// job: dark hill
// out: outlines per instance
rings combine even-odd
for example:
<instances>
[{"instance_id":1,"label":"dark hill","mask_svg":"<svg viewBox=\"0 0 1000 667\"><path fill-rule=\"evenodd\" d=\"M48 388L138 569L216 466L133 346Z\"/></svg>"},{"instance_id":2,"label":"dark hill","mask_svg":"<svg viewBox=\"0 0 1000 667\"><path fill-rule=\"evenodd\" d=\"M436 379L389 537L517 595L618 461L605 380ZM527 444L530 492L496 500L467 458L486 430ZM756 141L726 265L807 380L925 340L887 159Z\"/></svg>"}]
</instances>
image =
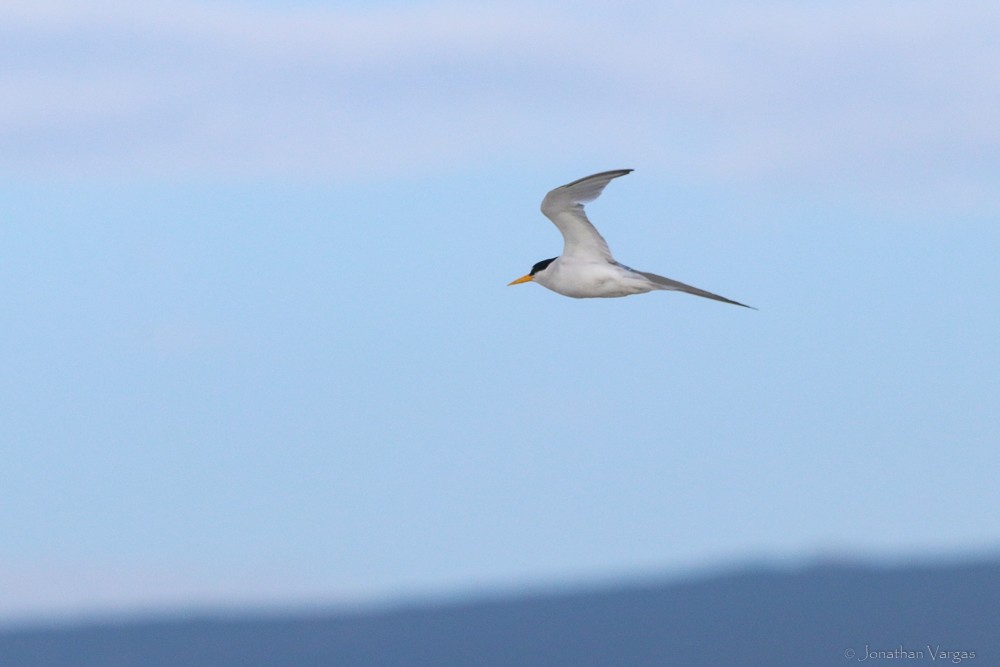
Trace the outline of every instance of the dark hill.
<instances>
[{"instance_id":1,"label":"dark hill","mask_svg":"<svg viewBox=\"0 0 1000 667\"><path fill-rule=\"evenodd\" d=\"M757 570L708 577L695 581L658 583L358 613L336 612L276 616L210 617L0 631L0 664L4 667L223 667L480 666L707 666L816 667L858 664L907 666L956 664L1000 666L1000 561L962 565L889 567L826 565L791 571ZM939 651L966 652L941 658ZM875 655L864 661L866 647Z\"/></svg>"}]
</instances>

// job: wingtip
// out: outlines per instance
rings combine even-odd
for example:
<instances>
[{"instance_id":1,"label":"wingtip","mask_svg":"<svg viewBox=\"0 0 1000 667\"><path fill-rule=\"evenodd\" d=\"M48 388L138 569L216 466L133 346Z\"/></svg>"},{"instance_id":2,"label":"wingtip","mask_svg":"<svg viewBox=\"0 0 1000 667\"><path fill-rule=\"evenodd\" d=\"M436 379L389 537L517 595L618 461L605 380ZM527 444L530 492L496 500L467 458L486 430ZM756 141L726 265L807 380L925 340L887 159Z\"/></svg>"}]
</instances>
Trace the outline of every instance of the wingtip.
<instances>
[{"instance_id":1,"label":"wingtip","mask_svg":"<svg viewBox=\"0 0 1000 667\"><path fill-rule=\"evenodd\" d=\"M609 182L612 179L626 175L635 170L633 169L617 169L600 172L583 177L561 186L556 189L566 189L577 185L585 181L606 177Z\"/></svg>"}]
</instances>

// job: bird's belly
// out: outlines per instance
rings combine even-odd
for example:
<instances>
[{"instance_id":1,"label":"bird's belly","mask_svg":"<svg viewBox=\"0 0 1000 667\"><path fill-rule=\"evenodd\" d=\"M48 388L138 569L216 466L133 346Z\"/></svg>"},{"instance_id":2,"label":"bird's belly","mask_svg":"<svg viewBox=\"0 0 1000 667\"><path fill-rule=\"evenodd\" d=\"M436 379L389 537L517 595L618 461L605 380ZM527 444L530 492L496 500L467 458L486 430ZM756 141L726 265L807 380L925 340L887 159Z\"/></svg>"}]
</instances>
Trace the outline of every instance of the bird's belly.
<instances>
[{"instance_id":1,"label":"bird's belly","mask_svg":"<svg viewBox=\"0 0 1000 667\"><path fill-rule=\"evenodd\" d=\"M575 298L609 298L620 297L651 291L647 281L634 279L626 268L604 263L578 263L561 266L544 280L543 286L563 295Z\"/></svg>"}]
</instances>

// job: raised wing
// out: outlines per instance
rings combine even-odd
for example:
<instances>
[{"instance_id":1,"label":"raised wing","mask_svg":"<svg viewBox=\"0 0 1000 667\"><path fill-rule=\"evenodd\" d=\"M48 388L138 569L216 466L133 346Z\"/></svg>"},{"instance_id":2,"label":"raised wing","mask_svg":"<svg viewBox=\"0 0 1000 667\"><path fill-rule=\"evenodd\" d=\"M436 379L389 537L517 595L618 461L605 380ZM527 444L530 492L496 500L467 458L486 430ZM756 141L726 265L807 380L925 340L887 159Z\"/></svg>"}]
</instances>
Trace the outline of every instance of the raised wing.
<instances>
[{"instance_id":1,"label":"raised wing","mask_svg":"<svg viewBox=\"0 0 1000 667\"><path fill-rule=\"evenodd\" d=\"M611 253L605 240L585 215L583 204L592 201L597 198L612 179L628 174L632 169L622 169L603 172L588 176L552 190L546 195L541 205L541 212L554 223L564 237L564 245L563 256L598 259L613 261Z\"/></svg>"}]
</instances>

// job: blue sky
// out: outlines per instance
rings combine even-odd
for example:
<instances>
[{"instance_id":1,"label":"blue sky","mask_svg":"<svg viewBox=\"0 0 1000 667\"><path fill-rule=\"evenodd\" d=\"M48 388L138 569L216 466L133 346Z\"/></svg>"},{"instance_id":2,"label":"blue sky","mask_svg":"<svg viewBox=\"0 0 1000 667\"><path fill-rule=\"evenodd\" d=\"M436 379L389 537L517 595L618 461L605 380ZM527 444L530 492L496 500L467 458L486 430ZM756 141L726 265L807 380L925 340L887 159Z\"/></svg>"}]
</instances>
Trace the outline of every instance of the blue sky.
<instances>
[{"instance_id":1,"label":"blue sky","mask_svg":"<svg viewBox=\"0 0 1000 667\"><path fill-rule=\"evenodd\" d=\"M1000 189L1000 57L996 3L591 3L86 3L13 0L0 6L0 281L4 302L0 427L5 462L0 491L0 618L239 605L360 602L660 573L683 574L748 562L848 556L906 558L993 552L1000 543L998 465ZM674 293L578 302L533 286L505 287L538 260L558 254L562 239L537 208L546 190L591 172L635 167L587 209L620 260L758 306L759 313Z\"/></svg>"}]
</instances>

